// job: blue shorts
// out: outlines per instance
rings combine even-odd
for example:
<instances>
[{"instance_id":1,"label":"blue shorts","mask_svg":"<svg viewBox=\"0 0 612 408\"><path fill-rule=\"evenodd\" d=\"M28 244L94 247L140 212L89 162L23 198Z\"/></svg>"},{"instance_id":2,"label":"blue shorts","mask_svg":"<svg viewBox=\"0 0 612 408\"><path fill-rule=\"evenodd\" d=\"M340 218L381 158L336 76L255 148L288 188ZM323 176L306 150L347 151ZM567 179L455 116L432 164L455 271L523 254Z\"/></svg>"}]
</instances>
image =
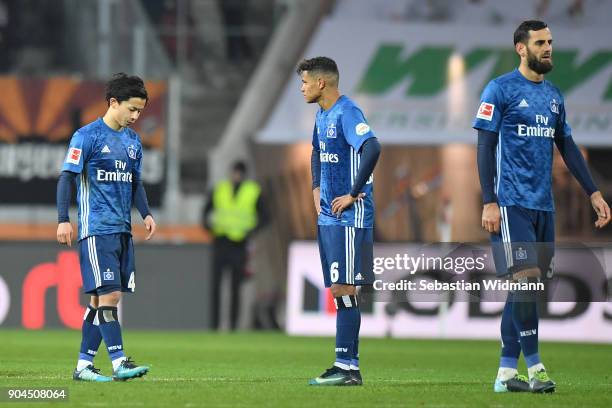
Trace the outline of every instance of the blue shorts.
<instances>
[{"instance_id":1,"label":"blue shorts","mask_svg":"<svg viewBox=\"0 0 612 408\"><path fill-rule=\"evenodd\" d=\"M325 287L329 287L333 284L358 285L370 285L374 282L373 265L373 228L360 228L329 225L318 225L318 241Z\"/></svg>"},{"instance_id":2,"label":"blue shorts","mask_svg":"<svg viewBox=\"0 0 612 408\"><path fill-rule=\"evenodd\" d=\"M539 267L542 273L542 277L552 278L553 268L554 244L554 212L534 210L516 206L500 207L501 219L500 234L491 234L492 251L497 272L497 276L505 276L528 268Z\"/></svg>"},{"instance_id":3,"label":"blue shorts","mask_svg":"<svg viewBox=\"0 0 612 408\"><path fill-rule=\"evenodd\" d=\"M131 235L126 233L118 233L106 235L91 236L79 241L79 251L80 265L84 292L94 295L101 295L116 291L135 292L135 269L133 243Z\"/></svg>"}]
</instances>

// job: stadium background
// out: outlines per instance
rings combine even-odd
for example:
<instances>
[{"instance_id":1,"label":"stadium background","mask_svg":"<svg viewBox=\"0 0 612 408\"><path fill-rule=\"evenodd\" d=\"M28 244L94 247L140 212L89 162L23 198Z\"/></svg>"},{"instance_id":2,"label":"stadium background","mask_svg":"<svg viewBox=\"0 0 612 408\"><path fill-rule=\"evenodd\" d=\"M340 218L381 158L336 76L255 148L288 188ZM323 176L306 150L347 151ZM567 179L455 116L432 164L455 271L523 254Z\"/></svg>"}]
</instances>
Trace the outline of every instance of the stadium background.
<instances>
[{"instance_id":1,"label":"stadium background","mask_svg":"<svg viewBox=\"0 0 612 408\"><path fill-rule=\"evenodd\" d=\"M55 183L71 132L104 112L103 83L113 72L126 71L146 78L151 102L136 126L145 147L144 181L160 231L152 242L145 243L140 217L134 214L138 275L136 295L125 299L120 315L127 332L138 329L170 331L209 328L210 238L200 225L205 193L228 172L229 162L246 158L268 201L273 221L255 239L250 249L249 278L242 289L243 299L240 326L241 330L267 329L299 335L332 335L334 329L327 294L321 287L315 240L316 221L311 199L309 167L311 127L316 107L303 104L294 67L303 56L328 55L338 60L341 76L340 89L363 107L384 149L375 173L377 247L405 252L429 242L485 242L487 237L480 228L480 195L475 160L475 134L468 127L484 85L491 78L517 66L510 36L520 20L537 17L549 22L555 39L555 68L549 77L564 91L576 142L581 146L604 197L612 200L612 30L608 24L612 3L603 0L521 1L449 0L101 0L47 2L42 0L0 0L0 307L0 337L7 339L24 329L78 329L86 298L79 295L77 252L56 245ZM391 315L373 308L361 327L367 336L435 339L496 339L500 305L484 305L485 313L474 313L464 302L449 307L413 304ZM560 304L542 324L542 336L549 340L597 342L609 353L612 340L612 308L608 303ZM589 202L557 156L554 171L558 240L568 242L608 242L612 229L594 231Z\"/></svg>"}]
</instances>

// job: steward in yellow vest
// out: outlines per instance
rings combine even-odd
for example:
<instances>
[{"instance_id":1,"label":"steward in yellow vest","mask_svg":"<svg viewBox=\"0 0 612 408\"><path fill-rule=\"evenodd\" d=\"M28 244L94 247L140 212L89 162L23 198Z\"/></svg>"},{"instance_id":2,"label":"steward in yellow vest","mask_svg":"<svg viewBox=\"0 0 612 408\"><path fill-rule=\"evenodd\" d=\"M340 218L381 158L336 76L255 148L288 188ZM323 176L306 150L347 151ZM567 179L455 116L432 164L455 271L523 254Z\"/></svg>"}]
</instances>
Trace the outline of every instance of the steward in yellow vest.
<instances>
[{"instance_id":1,"label":"steward in yellow vest","mask_svg":"<svg viewBox=\"0 0 612 408\"><path fill-rule=\"evenodd\" d=\"M248 180L241 182L236 189L231 181L227 180L217 184L213 192L212 201L213 206L212 223L212 231L215 237L226 237L232 241L237 242L243 241L249 232L251 232L257 225L257 202L259 198L261 190L259 186L256 182Z\"/></svg>"},{"instance_id":2,"label":"steward in yellow vest","mask_svg":"<svg viewBox=\"0 0 612 408\"><path fill-rule=\"evenodd\" d=\"M250 236L263 225L267 223L268 215L262 203L260 186L254 181L245 179L246 165L242 162L238 162L233 165L230 179L219 182L209 194L203 216L204 227L212 233L214 237L212 249L212 280L211 285L212 313L211 320L213 328L219 328L219 318L221 283L223 274L229 270L231 277L230 328L235 329L238 320L240 287L244 278L248 255L248 243Z\"/></svg>"}]
</instances>

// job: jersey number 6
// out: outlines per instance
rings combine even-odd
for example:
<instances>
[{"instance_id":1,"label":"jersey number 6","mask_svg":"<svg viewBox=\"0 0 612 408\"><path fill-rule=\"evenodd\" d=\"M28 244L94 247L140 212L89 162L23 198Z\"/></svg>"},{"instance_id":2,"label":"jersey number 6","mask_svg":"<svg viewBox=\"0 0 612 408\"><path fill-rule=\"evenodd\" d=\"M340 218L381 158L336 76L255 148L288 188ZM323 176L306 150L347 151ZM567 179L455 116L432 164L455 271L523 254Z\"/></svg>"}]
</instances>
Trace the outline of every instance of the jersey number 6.
<instances>
[{"instance_id":1,"label":"jersey number 6","mask_svg":"<svg viewBox=\"0 0 612 408\"><path fill-rule=\"evenodd\" d=\"M338 272L339 263L337 262L333 262L330 267L330 277L332 282L337 282L337 281L339 277L339 270Z\"/></svg>"}]
</instances>

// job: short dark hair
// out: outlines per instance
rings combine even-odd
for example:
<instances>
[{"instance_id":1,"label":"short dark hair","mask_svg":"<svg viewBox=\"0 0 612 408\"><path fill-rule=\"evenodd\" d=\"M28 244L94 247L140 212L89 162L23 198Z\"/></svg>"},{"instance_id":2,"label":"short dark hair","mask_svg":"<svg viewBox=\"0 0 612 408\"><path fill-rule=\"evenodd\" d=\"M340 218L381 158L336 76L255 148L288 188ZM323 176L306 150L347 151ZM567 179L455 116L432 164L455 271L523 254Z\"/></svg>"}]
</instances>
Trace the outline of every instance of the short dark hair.
<instances>
[{"instance_id":1,"label":"short dark hair","mask_svg":"<svg viewBox=\"0 0 612 408\"><path fill-rule=\"evenodd\" d=\"M240 173L243 175L245 175L247 171L247 166L245 162L241 160L234 162L232 166L232 170Z\"/></svg>"},{"instance_id":2,"label":"short dark hair","mask_svg":"<svg viewBox=\"0 0 612 408\"><path fill-rule=\"evenodd\" d=\"M305 71L312 72L317 72L325 74L331 74L336 78L336 82L339 82L339 73L338 68L336 63L333 59L326 57L319 56L309 59L305 59L300 62L297 67L296 71L299 76Z\"/></svg>"},{"instance_id":3,"label":"short dark hair","mask_svg":"<svg viewBox=\"0 0 612 408\"><path fill-rule=\"evenodd\" d=\"M108 103L110 104L110 99L112 98L116 99L119 103L128 100L132 97L141 98L148 102L148 95L143 80L137 76L130 76L122 72L114 74L110 80L106 83L105 96Z\"/></svg>"},{"instance_id":4,"label":"short dark hair","mask_svg":"<svg viewBox=\"0 0 612 408\"><path fill-rule=\"evenodd\" d=\"M517 28L514 33L514 45L520 42L526 45L530 36L529 31L538 31L544 29L548 27L546 23L542 21L538 20L528 20L522 22Z\"/></svg>"}]
</instances>

